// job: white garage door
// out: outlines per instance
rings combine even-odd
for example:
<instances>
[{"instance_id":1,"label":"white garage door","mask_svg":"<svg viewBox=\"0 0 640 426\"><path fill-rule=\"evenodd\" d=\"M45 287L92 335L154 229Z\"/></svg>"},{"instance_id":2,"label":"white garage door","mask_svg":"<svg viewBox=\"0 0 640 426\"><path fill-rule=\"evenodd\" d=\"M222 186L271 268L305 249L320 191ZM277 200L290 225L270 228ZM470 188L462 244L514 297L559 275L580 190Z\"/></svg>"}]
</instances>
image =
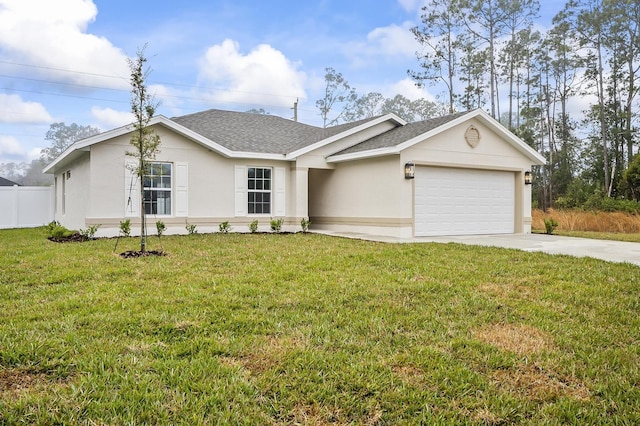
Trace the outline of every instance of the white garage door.
<instances>
[{"instance_id":1,"label":"white garage door","mask_svg":"<svg viewBox=\"0 0 640 426\"><path fill-rule=\"evenodd\" d=\"M515 179L513 172L430 167L416 167L415 178L415 236L490 234L514 233Z\"/></svg>"}]
</instances>

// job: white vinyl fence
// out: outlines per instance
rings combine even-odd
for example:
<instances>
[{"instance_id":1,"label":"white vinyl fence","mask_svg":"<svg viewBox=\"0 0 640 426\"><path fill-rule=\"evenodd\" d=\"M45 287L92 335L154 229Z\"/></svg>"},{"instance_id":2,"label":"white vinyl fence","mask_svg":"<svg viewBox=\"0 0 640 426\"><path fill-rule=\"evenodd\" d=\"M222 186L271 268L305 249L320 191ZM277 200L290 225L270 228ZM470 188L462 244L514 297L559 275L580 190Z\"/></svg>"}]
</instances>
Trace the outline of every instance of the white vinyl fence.
<instances>
[{"instance_id":1,"label":"white vinyl fence","mask_svg":"<svg viewBox=\"0 0 640 426\"><path fill-rule=\"evenodd\" d=\"M0 228L24 228L42 226L54 220L54 191L53 186L47 187L31 187L14 186L10 187L0 187Z\"/></svg>"}]
</instances>

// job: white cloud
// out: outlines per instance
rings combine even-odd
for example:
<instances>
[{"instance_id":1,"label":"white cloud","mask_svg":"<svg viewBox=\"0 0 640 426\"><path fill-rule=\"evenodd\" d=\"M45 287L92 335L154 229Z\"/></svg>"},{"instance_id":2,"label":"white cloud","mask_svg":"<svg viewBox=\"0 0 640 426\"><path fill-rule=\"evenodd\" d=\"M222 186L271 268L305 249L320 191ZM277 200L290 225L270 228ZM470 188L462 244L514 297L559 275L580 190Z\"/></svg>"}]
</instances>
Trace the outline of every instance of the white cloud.
<instances>
[{"instance_id":1,"label":"white cloud","mask_svg":"<svg viewBox=\"0 0 640 426\"><path fill-rule=\"evenodd\" d=\"M345 56L351 58L353 64L358 67L370 66L373 64L378 64L382 61L415 58L415 53L420 47L410 30L415 24L407 21L400 25L394 24L384 27L378 27L368 33L366 41L360 41L349 43L343 49Z\"/></svg>"},{"instance_id":2,"label":"white cloud","mask_svg":"<svg viewBox=\"0 0 640 426\"><path fill-rule=\"evenodd\" d=\"M414 57L418 46L419 46L413 34L410 29L415 25L409 22L405 22L401 25L392 24L391 26L377 28L370 32L367 37L368 42L372 45L374 49L387 56L392 56L397 55L409 57Z\"/></svg>"},{"instance_id":3,"label":"white cloud","mask_svg":"<svg viewBox=\"0 0 640 426\"><path fill-rule=\"evenodd\" d=\"M92 0L1 0L0 5L0 48L8 60L23 64L37 65L39 74L54 80L89 85L96 85L117 88L129 87L127 77L129 73L125 54L106 39L86 32L89 24L95 20L98 10ZM102 77L93 74L124 76L120 79ZM48 68L78 71L74 73L57 71Z\"/></svg>"},{"instance_id":4,"label":"white cloud","mask_svg":"<svg viewBox=\"0 0 640 426\"><path fill-rule=\"evenodd\" d=\"M24 149L16 138L9 136L4 136L0 135L0 157L11 156L17 156L24 155L25 151Z\"/></svg>"},{"instance_id":5,"label":"white cloud","mask_svg":"<svg viewBox=\"0 0 640 426\"><path fill-rule=\"evenodd\" d=\"M39 159L41 156L41 152L42 148L32 148L27 152L26 156L27 160L29 163L34 160Z\"/></svg>"},{"instance_id":6,"label":"white cloud","mask_svg":"<svg viewBox=\"0 0 640 426\"><path fill-rule=\"evenodd\" d=\"M92 115L98 122L98 127L102 128L111 129L123 126L132 123L134 119L134 117L132 113L128 111L118 111L110 108L94 107L90 110Z\"/></svg>"},{"instance_id":7,"label":"white cloud","mask_svg":"<svg viewBox=\"0 0 640 426\"><path fill-rule=\"evenodd\" d=\"M188 94L173 91L163 85L157 84L150 84L148 87L148 92L152 94L156 102L158 102L160 107L167 109L174 115L179 115L182 113L180 109L182 102L181 97Z\"/></svg>"},{"instance_id":8,"label":"white cloud","mask_svg":"<svg viewBox=\"0 0 640 426\"><path fill-rule=\"evenodd\" d=\"M199 81L204 86L213 86L221 90L211 91L210 95L215 102L226 103L240 103L279 106L291 106L293 97L305 97L304 83L306 79L306 74L298 70L300 65L287 59L283 53L266 44L261 44L244 56L239 50L239 44L233 40L227 39L221 44L210 47L199 62Z\"/></svg>"},{"instance_id":9,"label":"white cloud","mask_svg":"<svg viewBox=\"0 0 640 426\"><path fill-rule=\"evenodd\" d=\"M19 95L14 95L0 94L0 123L46 123L54 121L42 104L35 102L27 101L23 101Z\"/></svg>"},{"instance_id":10,"label":"white cloud","mask_svg":"<svg viewBox=\"0 0 640 426\"><path fill-rule=\"evenodd\" d=\"M408 77L391 85L389 89L385 90L387 96L392 98L395 94L399 94L413 101L419 99L425 99L430 101L434 101L436 100L434 96L423 88L418 88L413 80Z\"/></svg>"},{"instance_id":11,"label":"white cloud","mask_svg":"<svg viewBox=\"0 0 640 426\"><path fill-rule=\"evenodd\" d=\"M398 0L399 5L405 10L408 12L419 10L420 10L422 6L426 4L425 0Z\"/></svg>"}]
</instances>

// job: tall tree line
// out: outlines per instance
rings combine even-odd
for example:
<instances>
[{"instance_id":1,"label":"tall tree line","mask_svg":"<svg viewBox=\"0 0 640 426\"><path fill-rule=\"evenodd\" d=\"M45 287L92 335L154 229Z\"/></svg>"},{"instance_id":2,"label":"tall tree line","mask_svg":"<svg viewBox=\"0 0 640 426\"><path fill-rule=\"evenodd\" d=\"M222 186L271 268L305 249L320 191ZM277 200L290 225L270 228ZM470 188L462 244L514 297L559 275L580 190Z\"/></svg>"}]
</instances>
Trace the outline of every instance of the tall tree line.
<instances>
[{"instance_id":1,"label":"tall tree line","mask_svg":"<svg viewBox=\"0 0 640 426\"><path fill-rule=\"evenodd\" d=\"M546 157L549 164L536 172L536 194L541 207L551 207L557 202L580 202L590 195L637 197L638 190L626 173L638 151L638 125L640 78L640 4L637 0L569 0L552 21L552 27L546 32L539 32L534 25L539 13L539 0L432 0L423 8L422 23L411 30L422 48L417 54L419 68L407 71L418 85L436 85L442 88L450 111L483 108Z\"/></svg>"}]
</instances>

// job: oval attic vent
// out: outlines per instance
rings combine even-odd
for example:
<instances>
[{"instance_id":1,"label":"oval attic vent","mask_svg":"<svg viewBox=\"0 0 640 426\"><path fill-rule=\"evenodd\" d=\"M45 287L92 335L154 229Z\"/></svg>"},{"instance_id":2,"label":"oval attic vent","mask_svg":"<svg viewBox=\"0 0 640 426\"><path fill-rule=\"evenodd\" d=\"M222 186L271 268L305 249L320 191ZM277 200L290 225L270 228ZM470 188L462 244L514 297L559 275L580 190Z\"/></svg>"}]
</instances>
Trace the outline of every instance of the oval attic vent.
<instances>
[{"instance_id":1,"label":"oval attic vent","mask_svg":"<svg viewBox=\"0 0 640 426\"><path fill-rule=\"evenodd\" d=\"M472 125L466 130L465 135L465 139L468 144L473 148L477 147L480 141L480 135L479 131L476 127Z\"/></svg>"}]
</instances>

